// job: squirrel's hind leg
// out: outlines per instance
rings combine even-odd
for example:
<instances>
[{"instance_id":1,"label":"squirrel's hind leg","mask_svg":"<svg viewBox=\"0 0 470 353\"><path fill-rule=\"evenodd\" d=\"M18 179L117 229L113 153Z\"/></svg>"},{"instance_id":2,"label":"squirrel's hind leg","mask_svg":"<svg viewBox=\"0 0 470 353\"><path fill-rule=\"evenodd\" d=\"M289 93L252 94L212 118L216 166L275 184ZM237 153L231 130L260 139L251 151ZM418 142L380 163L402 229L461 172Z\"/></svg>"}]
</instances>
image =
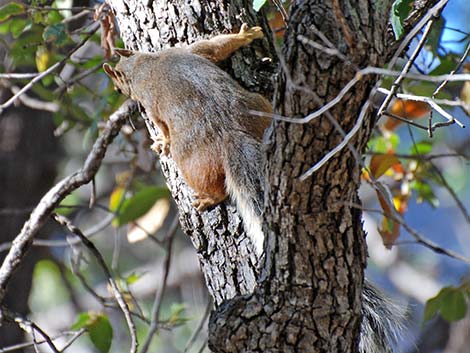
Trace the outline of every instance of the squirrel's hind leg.
<instances>
[{"instance_id":1,"label":"squirrel's hind leg","mask_svg":"<svg viewBox=\"0 0 470 353\"><path fill-rule=\"evenodd\" d=\"M218 35L208 40L200 40L188 46L188 50L192 53L206 58L213 62L218 62L224 60L237 50L243 46L249 45L252 41L263 37L262 28L257 26L253 27L249 27L245 22L241 27L239 33Z\"/></svg>"}]
</instances>

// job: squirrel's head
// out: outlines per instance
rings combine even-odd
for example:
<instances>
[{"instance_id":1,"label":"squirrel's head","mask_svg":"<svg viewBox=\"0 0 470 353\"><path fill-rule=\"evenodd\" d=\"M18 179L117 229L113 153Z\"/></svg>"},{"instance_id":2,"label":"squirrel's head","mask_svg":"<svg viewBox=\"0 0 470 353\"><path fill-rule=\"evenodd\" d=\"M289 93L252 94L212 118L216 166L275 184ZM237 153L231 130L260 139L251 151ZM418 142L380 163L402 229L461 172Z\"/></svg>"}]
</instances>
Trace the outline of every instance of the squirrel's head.
<instances>
[{"instance_id":1,"label":"squirrel's head","mask_svg":"<svg viewBox=\"0 0 470 353\"><path fill-rule=\"evenodd\" d=\"M105 72L112 80L116 90L120 93L132 98L130 79L132 76L132 70L134 66L133 59L135 56L135 52L125 49L115 48L114 52L119 55L120 59L115 68L106 63L102 66Z\"/></svg>"}]
</instances>

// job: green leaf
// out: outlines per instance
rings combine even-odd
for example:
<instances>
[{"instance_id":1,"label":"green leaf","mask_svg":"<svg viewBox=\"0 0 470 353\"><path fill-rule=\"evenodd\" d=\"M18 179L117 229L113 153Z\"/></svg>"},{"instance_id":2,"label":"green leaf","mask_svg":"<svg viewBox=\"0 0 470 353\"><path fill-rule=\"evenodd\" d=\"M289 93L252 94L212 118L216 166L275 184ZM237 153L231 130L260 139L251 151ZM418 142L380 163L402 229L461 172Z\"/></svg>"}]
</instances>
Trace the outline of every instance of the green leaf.
<instances>
[{"instance_id":1,"label":"green leaf","mask_svg":"<svg viewBox=\"0 0 470 353\"><path fill-rule=\"evenodd\" d=\"M450 322L459 320L465 317L467 309L466 303L464 295L461 290L456 288L449 291L446 296L442 299L441 304L440 313L442 317L446 320Z\"/></svg>"},{"instance_id":2,"label":"green leaf","mask_svg":"<svg viewBox=\"0 0 470 353\"><path fill-rule=\"evenodd\" d=\"M411 155L423 155L428 153L432 151L433 146L432 142L428 141L421 141L415 144L416 145L411 146L410 151Z\"/></svg>"},{"instance_id":3,"label":"green leaf","mask_svg":"<svg viewBox=\"0 0 470 353\"><path fill-rule=\"evenodd\" d=\"M443 17L442 16L435 20L434 22L431 30L427 38L426 44L425 48L437 56L444 27L445 27L445 21Z\"/></svg>"},{"instance_id":4,"label":"green leaf","mask_svg":"<svg viewBox=\"0 0 470 353\"><path fill-rule=\"evenodd\" d=\"M456 67L456 63L455 56L451 54L449 54L445 57L441 58L439 58L441 63L428 74L433 76L437 75L440 75L447 74L451 71Z\"/></svg>"},{"instance_id":5,"label":"green leaf","mask_svg":"<svg viewBox=\"0 0 470 353\"><path fill-rule=\"evenodd\" d=\"M399 135L395 133L391 133L388 139L381 135L373 138L369 140L367 147L368 150L374 153L386 153L390 150L395 151L400 143L400 139Z\"/></svg>"},{"instance_id":6,"label":"green leaf","mask_svg":"<svg viewBox=\"0 0 470 353\"><path fill-rule=\"evenodd\" d=\"M111 346L113 334L113 330L106 315L89 312L85 313L80 313L75 323L70 327L74 330L78 330L84 328L88 331L90 339L95 347L102 353L108 353Z\"/></svg>"},{"instance_id":7,"label":"green leaf","mask_svg":"<svg viewBox=\"0 0 470 353\"><path fill-rule=\"evenodd\" d=\"M88 331L92 342L97 349L102 353L108 353L110 349L112 341L113 334L113 330L111 325L106 315L100 315L94 320L93 324L88 327Z\"/></svg>"},{"instance_id":8,"label":"green leaf","mask_svg":"<svg viewBox=\"0 0 470 353\"><path fill-rule=\"evenodd\" d=\"M425 306L423 320L423 322L429 321L432 317L438 313L441 305L442 297L447 290L448 292L448 288L443 288L436 296L428 300Z\"/></svg>"},{"instance_id":9,"label":"green leaf","mask_svg":"<svg viewBox=\"0 0 470 353\"><path fill-rule=\"evenodd\" d=\"M65 206L73 206L79 204L80 200L80 198L77 193L76 194L75 192L68 195L63 199L59 205L59 206L53 211L57 213L65 216L69 214L74 211L74 208L70 207L62 207Z\"/></svg>"},{"instance_id":10,"label":"green leaf","mask_svg":"<svg viewBox=\"0 0 470 353\"><path fill-rule=\"evenodd\" d=\"M91 321L91 314L87 312L82 312L84 313L80 313L74 324L71 327L72 330L78 330L83 328L87 328Z\"/></svg>"},{"instance_id":11,"label":"green leaf","mask_svg":"<svg viewBox=\"0 0 470 353\"><path fill-rule=\"evenodd\" d=\"M129 285L131 285L136 282L141 278L143 274L141 273L132 272L130 275L125 278L126 283Z\"/></svg>"},{"instance_id":12,"label":"green leaf","mask_svg":"<svg viewBox=\"0 0 470 353\"><path fill-rule=\"evenodd\" d=\"M261 8L266 2L266 0L253 0L253 8L257 13Z\"/></svg>"},{"instance_id":13,"label":"green leaf","mask_svg":"<svg viewBox=\"0 0 470 353\"><path fill-rule=\"evenodd\" d=\"M391 19L392 27L396 40L402 37L404 29L403 24L404 20L407 18L411 8L411 4L413 0L395 0L392 6L391 15Z\"/></svg>"},{"instance_id":14,"label":"green leaf","mask_svg":"<svg viewBox=\"0 0 470 353\"><path fill-rule=\"evenodd\" d=\"M16 18L11 21L11 23L9 27L10 32L15 39L19 37L23 32L25 28L29 25L31 25L31 21L19 18Z\"/></svg>"},{"instance_id":15,"label":"green leaf","mask_svg":"<svg viewBox=\"0 0 470 353\"><path fill-rule=\"evenodd\" d=\"M176 303L171 305L170 310L170 316L167 321L169 325L174 326L180 325L183 324L188 321L188 318L184 316L183 315L185 308L185 304L181 303Z\"/></svg>"},{"instance_id":16,"label":"green leaf","mask_svg":"<svg viewBox=\"0 0 470 353\"><path fill-rule=\"evenodd\" d=\"M425 201L429 204L434 208L437 208L439 205L439 201L435 195L433 190L431 186L429 184L422 181L417 180L410 183L410 187L417 192L417 202L420 203L424 201Z\"/></svg>"},{"instance_id":17,"label":"green leaf","mask_svg":"<svg viewBox=\"0 0 470 353\"><path fill-rule=\"evenodd\" d=\"M52 25L60 23L64 18L59 11L49 11L47 15L47 20L48 24Z\"/></svg>"},{"instance_id":18,"label":"green leaf","mask_svg":"<svg viewBox=\"0 0 470 353\"><path fill-rule=\"evenodd\" d=\"M6 20L12 16L23 14L25 12L25 8L23 4L15 3L16 2L11 2L7 4L6 4L1 7L0 8L0 22L2 22Z\"/></svg>"},{"instance_id":19,"label":"green leaf","mask_svg":"<svg viewBox=\"0 0 470 353\"><path fill-rule=\"evenodd\" d=\"M465 317L467 309L467 306L465 298L466 290L462 287L445 287L434 297L429 300L426 304L423 320L425 322L432 318L435 314L439 313L446 320L451 322L459 320Z\"/></svg>"},{"instance_id":20,"label":"green leaf","mask_svg":"<svg viewBox=\"0 0 470 353\"><path fill-rule=\"evenodd\" d=\"M147 213L157 200L164 197L169 197L169 192L167 188L161 187L151 186L143 189L134 194L133 196L127 199L122 203L120 211L113 225L120 226L129 222L133 221Z\"/></svg>"},{"instance_id":21,"label":"green leaf","mask_svg":"<svg viewBox=\"0 0 470 353\"><path fill-rule=\"evenodd\" d=\"M63 45L67 40L68 36L65 29L65 25L62 23L57 23L59 24L50 25L46 27L43 33L43 39L47 42L51 43L53 41L54 45L59 46Z\"/></svg>"}]
</instances>

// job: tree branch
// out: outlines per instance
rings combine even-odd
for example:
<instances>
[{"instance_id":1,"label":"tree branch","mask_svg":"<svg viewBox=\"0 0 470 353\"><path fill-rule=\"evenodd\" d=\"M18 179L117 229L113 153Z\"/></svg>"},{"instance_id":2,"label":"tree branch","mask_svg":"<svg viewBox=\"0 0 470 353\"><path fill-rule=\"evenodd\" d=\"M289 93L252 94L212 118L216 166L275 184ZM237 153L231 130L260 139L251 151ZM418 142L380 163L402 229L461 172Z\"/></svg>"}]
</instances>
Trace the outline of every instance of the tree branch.
<instances>
[{"instance_id":1,"label":"tree branch","mask_svg":"<svg viewBox=\"0 0 470 353\"><path fill-rule=\"evenodd\" d=\"M30 247L35 235L63 199L74 190L91 181L97 172L100 166L109 145L117 135L128 117L137 111L136 104L130 101L126 101L115 113L111 115L101 135L96 141L82 168L73 174L65 178L54 186L41 200L31 214L29 219L24 225L21 231L14 241L0 269L0 303L2 302L5 295L8 282L14 271L18 266Z\"/></svg>"}]
</instances>

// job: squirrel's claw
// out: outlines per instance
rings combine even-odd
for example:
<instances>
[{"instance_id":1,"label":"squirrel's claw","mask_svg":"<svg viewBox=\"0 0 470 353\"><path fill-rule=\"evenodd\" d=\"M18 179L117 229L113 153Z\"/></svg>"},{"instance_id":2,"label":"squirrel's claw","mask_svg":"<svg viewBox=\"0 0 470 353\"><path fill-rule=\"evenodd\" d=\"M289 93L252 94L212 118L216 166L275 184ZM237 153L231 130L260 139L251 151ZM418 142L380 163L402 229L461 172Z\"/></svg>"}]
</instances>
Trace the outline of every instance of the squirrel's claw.
<instances>
[{"instance_id":1,"label":"squirrel's claw","mask_svg":"<svg viewBox=\"0 0 470 353\"><path fill-rule=\"evenodd\" d=\"M262 28L258 26L252 27L250 28L247 23L243 23L240 29L240 30L239 34L248 39L252 40L262 38L263 36Z\"/></svg>"},{"instance_id":2,"label":"squirrel's claw","mask_svg":"<svg viewBox=\"0 0 470 353\"><path fill-rule=\"evenodd\" d=\"M156 137L156 139L152 145L151 144L151 149L160 154L165 155L163 156L168 156L170 151L170 140L161 133Z\"/></svg>"}]
</instances>

